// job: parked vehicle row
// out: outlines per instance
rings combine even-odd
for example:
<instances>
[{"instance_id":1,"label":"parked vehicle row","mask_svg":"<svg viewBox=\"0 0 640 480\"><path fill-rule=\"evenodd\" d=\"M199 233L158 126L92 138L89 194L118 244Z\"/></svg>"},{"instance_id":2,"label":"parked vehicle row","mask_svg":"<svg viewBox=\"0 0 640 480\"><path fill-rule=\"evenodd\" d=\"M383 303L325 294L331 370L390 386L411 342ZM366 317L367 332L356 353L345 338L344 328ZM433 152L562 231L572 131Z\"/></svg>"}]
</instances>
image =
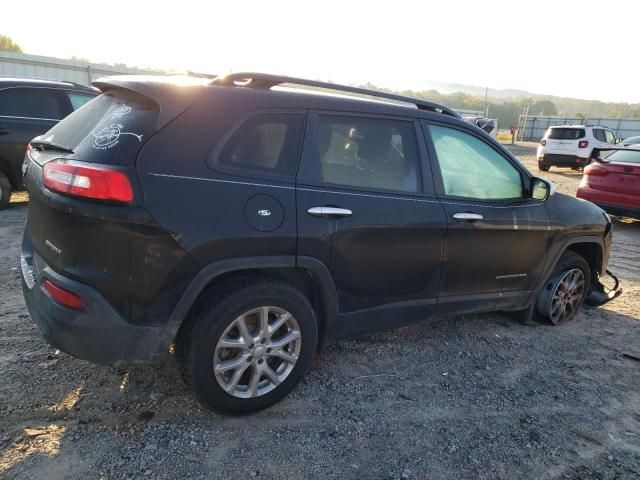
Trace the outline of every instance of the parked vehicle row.
<instances>
[{"instance_id":1,"label":"parked vehicle row","mask_svg":"<svg viewBox=\"0 0 640 480\"><path fill-rule=\"evenodd\" d=\"M10 78L0 78L0 210L9 203L12 191L23 189L21 168L28 143L33 138L46 132L60 120L99 94L97 90L73 83L30 79Z\"/></svg>"},{"instance_id":2,"label":"parked vehicle row","mask_svg":"<svg viewBox=\"0 0 640 480\"><path fill-rule=\"evenodd\" d=\"M173 343L183 377L206 407L231 412L249 412L269 406L291 391L308 369L314 352L327 341L463 313L499 310L520 312L526 319L539 314L555 324L572 319L584 300L604 291L599 279L606 274L612 234L610 219L598 206L555 192L552 183L534 176L498 142L445 106L397 95L293 78L247 73L207 80L169 77L112 77L94 83L103 93L31 143L25 161L25 180L30 198L21 258L24 296L32 318L50 343L65 352L100 363L157 360L167 355ZM341 95L302 93L281 88L284 83L339 91ZM349 98L351 92L397 103Z\"/></svg>"}]
</instances>

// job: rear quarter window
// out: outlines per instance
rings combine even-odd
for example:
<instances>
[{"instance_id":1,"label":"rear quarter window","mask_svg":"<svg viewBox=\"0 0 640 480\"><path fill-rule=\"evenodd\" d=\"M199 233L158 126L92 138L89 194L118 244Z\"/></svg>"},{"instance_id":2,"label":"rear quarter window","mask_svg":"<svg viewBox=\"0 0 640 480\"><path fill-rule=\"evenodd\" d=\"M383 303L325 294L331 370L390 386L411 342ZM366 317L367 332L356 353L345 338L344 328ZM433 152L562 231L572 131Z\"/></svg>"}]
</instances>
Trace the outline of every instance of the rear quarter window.
<instances>
[{"instance_id":1,"label":"rear quarter window","mask_svg":"<svg viewBox=\"0 0 640 480\"><path fill-rule=\"evenodd\" d=\"M217 169L231 173L248 176L262 176L279 177L287 179L295 177L297 169L302 138L305 114L301 113L259 113L247 119L219 144L210 158L210 165Z\"/></svg>"},{"instance_id":2,"label":"rear quarter window","mask_svg":"<svg viewBox=\"0 0 640 480\"><path fill-rule=\"evenodd\" d=\"M580 139L585 137L585 130L577 128L551 128L548 132L547 139L566 140L575 140Z\"/></svg>"},{"instance_id":3,"label":"rear quarter window","mask_svg":"<svg viewBox=\"0 0 640 480\"><path fill-rule=\"evenodd\" d=\"M42 136L45 141L51 141L74 150L74 158L91 162L118 165L132 164L143 143L154 133L158 114L156 105L142 97L122 91L109 91L86 103Z\"/></svg>"}]
</instances>

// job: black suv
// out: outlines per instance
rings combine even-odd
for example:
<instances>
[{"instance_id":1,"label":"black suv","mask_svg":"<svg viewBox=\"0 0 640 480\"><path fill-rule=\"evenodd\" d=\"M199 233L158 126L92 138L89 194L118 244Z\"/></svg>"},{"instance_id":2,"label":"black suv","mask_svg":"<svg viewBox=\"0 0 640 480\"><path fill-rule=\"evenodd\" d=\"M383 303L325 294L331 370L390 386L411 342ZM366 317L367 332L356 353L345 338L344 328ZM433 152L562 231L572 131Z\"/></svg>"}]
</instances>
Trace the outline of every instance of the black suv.
<instances>
[{"instance_id":1,"label":"black suv","mask_svg":"<svg viewBox=\"0 0 640 480\"><path fill-rule=\"evenodd\" d=\"M162 359L174 347L183 376L206 407L231 412L248 412L269 406L291 391L308 369L315 351L327 341L446 316L496 310L519 311L524 318L542 314L555 324L572 318L589 293L601 302L607 298L598 277L606 272L611 240L611 224L606 214L593 204L554 192L551 183L533 176L496 141L446 107L419 100L350 87L247 72L209 80L168 77L113 77L94 82L103 93L32 143L26 157L26 180L30 201L21 259L24 295L33 319L52 345L75 356L101 363ZM292 83L313 89L289 88Z\"/></svg>"},{"instance_id":2,"label":"black suv","mask_svg":"<svg viewBox=\"0 0 640 480\"><path fill-rule=\"evenodd\" d=\"M94 89L73 83L32 79L0 78L0 209L6 207L9 202L12 191L21 189L23 185L21 170L26 148L31 139L46 132L60 120L100 93Z\"/></svg>"}]
</instances>

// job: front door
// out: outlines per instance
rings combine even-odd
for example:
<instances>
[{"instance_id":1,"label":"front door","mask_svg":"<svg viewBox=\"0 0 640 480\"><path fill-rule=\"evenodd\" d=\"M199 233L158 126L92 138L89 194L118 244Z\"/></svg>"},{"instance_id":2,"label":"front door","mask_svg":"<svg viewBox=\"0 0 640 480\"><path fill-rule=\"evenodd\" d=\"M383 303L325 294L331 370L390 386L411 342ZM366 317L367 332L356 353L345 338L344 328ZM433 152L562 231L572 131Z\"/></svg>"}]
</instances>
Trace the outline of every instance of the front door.
<instances>
[{"instance_id":1,"label":"front door","mask_svg":"<svg viewBox=\"0 0 640 480\"><path fill-rule=\"evenodd\" d=\"M298 256L318 259L330 270L336 286L340 313L350 318L338 323L344 331L330 332L333 337L394 326L427 317L435 308L440 276L443 242L446 226L446 219L441 203L433 196L433 183L422 163L426 150L418 123L411 119L316 113L310 113L301 168L297 184L298 233Z\"/></svg>"},{"instance_id":2,"label":"front door","mask_svg":"<svg viewBox=\"0 0 640 480\"><path fill-rule=\"evenodd\" d=\"M534 289L544 264L549 227L549 223L545 207L542 202L529 198L529 177L524 168L478 133L464 127L435 124L424 124L425 134L432 153L437 192L445 209L448 225L438 311L442 313L456 313L485 309L514 308L523 303Z\"/></svg>"}]
</instances>

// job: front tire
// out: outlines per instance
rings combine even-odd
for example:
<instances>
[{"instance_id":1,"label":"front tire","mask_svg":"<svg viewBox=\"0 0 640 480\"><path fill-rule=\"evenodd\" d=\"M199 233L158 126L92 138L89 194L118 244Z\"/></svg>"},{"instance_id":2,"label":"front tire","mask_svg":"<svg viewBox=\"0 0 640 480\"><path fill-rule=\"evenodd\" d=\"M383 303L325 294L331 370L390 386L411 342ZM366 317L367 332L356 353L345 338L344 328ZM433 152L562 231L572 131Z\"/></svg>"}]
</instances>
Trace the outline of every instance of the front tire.
<instances>
[{"instance_id":1,"label":"front tire","mask_svg":"<svg viewBox=\"0 0 640 480\"><path fill-rule=\"evenodd\" d=\"M572 251L566 251L559 260L552 274L537 298L536 307L538 313L550 320L552 324L557 325L572 320L583 303L589 291L591 274L589 265L583 257Z\"/></svg>"},{"instance_id":2,"label":"front tire","mask_svg":"<svg viewBox=\"0 0 640 480\"><path fill-rule=\"evenodd\" d=\"M9 203L12 193L12 187L10 182L7 176L2 172L0 172L0 210L6 208Z\"/></svg>"},{"instance_id":3,"label":"front tire","mask_svg":"<svg viewBox=\"0 0 640 480\"><path fill-rule=\"evenodd\" d=\"M541 171L546 172L550 170L550 166L538 163L538 169Z\"/></svg>"},{"instance_id":4,"label":"front tire","mask_svg":"<svg viewBox=\"0 0 640 480\"><path fill-rule=\"evenodd\" d=\"M293 286L277 281L262 281L255 283L245 283L231 286L226 292L202 304L180 333L177 344L180 369L186 382L195 392L199 400L206 408L222 412L239 414L257 411L273 405L293 390L309 369L317 342L317 323L314 311L305 295Z\"/></svg>"}]
</instances>

